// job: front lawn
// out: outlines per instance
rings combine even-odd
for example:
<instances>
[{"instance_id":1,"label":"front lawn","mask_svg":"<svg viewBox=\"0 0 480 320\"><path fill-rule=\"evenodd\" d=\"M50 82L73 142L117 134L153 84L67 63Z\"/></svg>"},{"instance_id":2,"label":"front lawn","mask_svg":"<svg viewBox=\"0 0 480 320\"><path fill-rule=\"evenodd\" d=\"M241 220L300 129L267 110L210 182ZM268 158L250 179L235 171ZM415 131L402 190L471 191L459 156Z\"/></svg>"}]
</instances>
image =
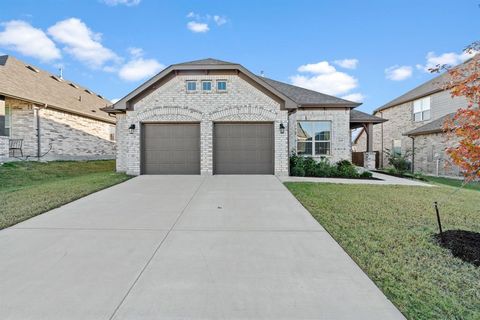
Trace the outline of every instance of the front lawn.
<instances>
[{"instance_id":1,"label":"front lawn","mask_svg":"<svg viewBox=\"0 0 480 320\"><path fill-rule=\"evenodd\" d=\"M108 160L103 161L58 161L45 163L33 162L22 162L6 163L0 167L0 229L10 226L39 214L60 206L89 194L129 179L129 176L115 172L115 162Z\"/></svg>"},{"instance_id":2,"label":"front lawn","mask_svg":"<svg viewBox=\"0 0 480 320\"><path fill-rule=\"evenodd\" d=\"M289 189L328 231L396 306L410 319L480 319L480 268L456 258L446 249L439 246L432 237L437 231L434 209L432 205L433 201L439 201L443 220L443 229L459 229L480 232L480 196L478 191L460 190L452 195L454 189L442 186L430 187L357 185L324 184L316 183L285 183Z\"/></svg>"},{"instance_id":3,"label":"front lawn","mask_svg":"<svg viewBox=\"0 0 480 320\"><path fill-rule=\"evenodd\" d=\"M462 186L463 182L463 180L449 178L443 177L425 176L425 178L428 182L432 183L445 185L454 187L458 187ZM480 191L480 181L475 181L477 182L471 182L462 187L466 189L467 189Z\"/></svg>"}]
</instances>

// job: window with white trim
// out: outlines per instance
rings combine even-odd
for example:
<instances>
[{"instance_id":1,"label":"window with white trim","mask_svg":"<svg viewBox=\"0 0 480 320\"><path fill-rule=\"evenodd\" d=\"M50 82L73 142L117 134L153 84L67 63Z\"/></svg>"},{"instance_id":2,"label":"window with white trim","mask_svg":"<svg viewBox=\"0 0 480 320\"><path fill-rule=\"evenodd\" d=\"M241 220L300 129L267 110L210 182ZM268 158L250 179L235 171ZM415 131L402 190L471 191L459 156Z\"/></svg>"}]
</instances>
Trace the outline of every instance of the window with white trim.
<instances>
[{"instance_id":1,"label":"window with white trim","mask_svg":"<svg viewBox=\"0 0 480 320\"><path fill-rule=\"evenodd\" d=\"M207 80L205 81L200 82L202 83L202 91L207 92L211 92L212 90L212 81Z\"/></svg>"},{"instance_id":2,"label":"window with white trim","mask_svg":"<svg viewBox=\"0 0 480 320\"><path fill-rule=\"evenodd\" d=\"M227 90L227 81L223 80L217 80L216 85L217 83L217 91L222 92L228 91Z\"/></svg>"},{"instance_id":3,"label":"window with white trim","mask_svg":"<svg viewBox=\"0 0 480 320\"><path fill-rule=\"evenodd\" d=\"M413 105L413 118L415 122L423 121L431 119L430 118L430 97L426 97L420 99L414 100Z\"/></svg>"},{"instance_id":4,"label":"window with white trim","mask_svg":"<svg viewBox=\"0 0 480 320\"><path fill-rule=\"evenodd\" d=\"M197 85L196 81L186 81L186 86L187 92L195 92L196 90L196 83Z\"/></svg>"},{"instance_id":5,"label":"window with white trim","mask_svg":"<svg viewBox=\"0 0 480 320\"><path fill-rule=\"evenodd\" d=\"M305 156L327 156L331 155L331 121L297 121L297 154Z\"/></svg>"}]
</instances>

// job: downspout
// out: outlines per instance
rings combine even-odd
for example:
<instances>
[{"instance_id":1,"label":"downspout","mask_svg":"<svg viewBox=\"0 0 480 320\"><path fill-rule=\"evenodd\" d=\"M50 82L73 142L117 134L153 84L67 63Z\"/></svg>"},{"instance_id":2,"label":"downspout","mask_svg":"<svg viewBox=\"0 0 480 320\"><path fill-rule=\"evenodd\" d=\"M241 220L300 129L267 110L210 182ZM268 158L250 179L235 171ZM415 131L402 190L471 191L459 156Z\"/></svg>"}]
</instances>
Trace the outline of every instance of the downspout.
<instances>
[{"instance_id":1,"label":"downspout","mask_svg":"<svg viewBox=\"0 0 480 320\"><path fill-rule=\"evenodd\" d=\"M384 168L384 122L382 122L381 125L381 143L380 160L381 168ZM380 111L380 117L383 118L383 111Z\"/></svg>"},{"instance_id":2,"label":"downspout","mask_svg":"<svg viewBox=\"0 0 480 320\"><path fill-rule=\"evenodd\" d=\"M415 138L414 136L410 136L410 137L412 140L412 167L411 169L413 175L415 172Z\"/></svg>"},{"instance_id":3,"label":"downspout","mask_svg":"<svg viewBox=\"0 0 480 320\"><path fill-rule=\"evenodd\" d=\"M41 157L41 129L40 124L41 126L40 117L40 107L35 106L34 109L34 113L36 122L36 126L37 146L37 161L39 161ZM44 109L46 109L47 108L47 104L44 104Z\"/></svg>"}]
</instances>

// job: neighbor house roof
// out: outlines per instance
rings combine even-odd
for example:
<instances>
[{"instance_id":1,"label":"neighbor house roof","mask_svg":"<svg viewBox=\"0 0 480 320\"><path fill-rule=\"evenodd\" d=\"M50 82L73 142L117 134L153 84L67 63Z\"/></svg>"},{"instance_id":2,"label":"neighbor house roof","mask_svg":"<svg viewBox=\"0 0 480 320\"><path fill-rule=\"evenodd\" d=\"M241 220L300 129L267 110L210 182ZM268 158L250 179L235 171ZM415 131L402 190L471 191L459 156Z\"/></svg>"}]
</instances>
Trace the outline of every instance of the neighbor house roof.
<instances>
[{"instance_id":1,"label":"neighbor house roof","mask_svg":"<svg viewBox=\"0 0 480 320\"><path fill-rule=\"evenodd\" d=\"M375 113L397 105L417 99L439 92L444 90L443 85L447 82L450 75L448 72L444 72L436 77L420 85L400 96L396 98L382 106L373 111ZM460 68L471 61L471 60L480 57L477 55L454 67L455 68Z\"/></svg>"},{"instance_id":2,"label":"neighbor house roof","mask_svg":"<svg viewBox=\"0 0 480 320\"><path fill-rule=\"evenodd\" d=\"M177 71L184 70L237 70L251 80L285 102L285 108L290 109L294 109L300 107L345 107L354 108L361 104L338 98L310 90L298 87L270 79L265 78L254 74L239 64L210 58L197 60L171 65L144 83L117 102L112 107L103 109L106 112L116 112L126 110L130 101L144 92L152 88L155 88L155 84L170 74Z\"/></svg>"},{"instance_id":3,"label":"neighbor house roof","mask_svg":"<svg viewBox=\"0 0 480 320\"><path fill-rule=\"evenodd\" d=\"M21 61L11 56L5 55L0 57L0 95L19 99L60 110L72 113L107 122L114 123L116 120L100 110L112 103L110 101L95 93L88 89L68 80L62 79L57 76Z\"/></svg>"},{"instance_id":4,"label":"neighbor house roof","mask_svg":"<svg viewBox=\"0 0 480 320\"><path fill-rule=\"evenodd\" d=\"M403 135L410 136L415 136L434 133L439 133L444 131L443 128L444 123L447 119L452 118L455 113L451 113L444 116L430 122L422 126L407 132Z\"/></svg>"}]
</instances>

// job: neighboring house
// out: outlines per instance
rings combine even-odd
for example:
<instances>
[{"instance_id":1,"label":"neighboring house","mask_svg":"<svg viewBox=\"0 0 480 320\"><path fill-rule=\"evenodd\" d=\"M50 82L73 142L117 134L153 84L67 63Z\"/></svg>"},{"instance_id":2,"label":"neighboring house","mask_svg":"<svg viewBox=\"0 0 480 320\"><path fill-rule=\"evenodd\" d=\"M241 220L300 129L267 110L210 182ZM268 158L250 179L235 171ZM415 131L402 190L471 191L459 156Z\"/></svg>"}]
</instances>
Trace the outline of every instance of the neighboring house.
<instances>
[{"instance_id":1,"label":"neighboring house","mask_svg":"<svg viewBox=\"0 0 480 320\"><path fill-rule=\"evenodd\" d=\"M22 159L38 157L43 160L96 159L114 158L115 154L115 118L104 113L99 109L112 104L108 100L79 85L25 63L11 56L0 56L0 161L8 161L20 156ZM21 150L7 150L14 142L21 145Z\"/></svg>"},{"instance_id":2,"label":"neighboring house","mask_svg":"<svg viewBox=\"0 0 480 320\"><path fill-rule=\"evenodd\" d=\"M444 73L415 88L372 112L376 116L389 120L373 129L374 142L374 151L380 152L380 167L388 167L388 160L385 152L386 148L397 154L411 153L412 168L414 171L432 175L457 176L461 175L460 170L454 165L450 164L449 158L445 151L447 147L452 145L454 141L448 140L442 129L443 124L447 117L451 117L458 109L467 106L467 101L461 97L452 98L450 92L442 88L449 74ZM363 130L354 141L354 150L363 152L367 133Z\"/></svg>"},{"instance_id":3,"label":"neighboring house","mask_svg":"<svg viewBox=\"0 0 480 320\"><path fill-rule=\"evenodd\" d=\"M317 158L326 158L333 162L351 158L351 128L363 124L383 120L352 109L360 104L255 75L239 64L210 59L204 59L170 66L104 111L117 115L117 170L133 174L270 174L287 175L289 171L289 156L292 152Z\"/></svg>"}]
</instances>

